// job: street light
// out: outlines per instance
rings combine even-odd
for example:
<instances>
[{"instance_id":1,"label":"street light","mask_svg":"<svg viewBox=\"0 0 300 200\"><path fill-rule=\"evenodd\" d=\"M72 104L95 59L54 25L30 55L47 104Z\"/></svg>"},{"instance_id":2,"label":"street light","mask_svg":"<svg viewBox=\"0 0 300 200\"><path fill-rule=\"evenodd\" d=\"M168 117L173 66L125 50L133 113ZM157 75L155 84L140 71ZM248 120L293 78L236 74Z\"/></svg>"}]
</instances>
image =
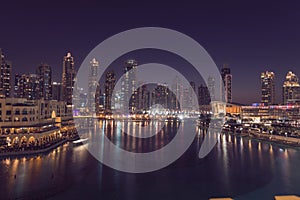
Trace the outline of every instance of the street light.
<instances>
[{"instance_id":1,"label":"street light","mask_svg":"<svg viewBox=\"0 0 300 200\"><path fill-rule=\"evenodd\" d=\"M287 132L285 132L286 140L287 142Z\"/></svg>"}]
</instances>

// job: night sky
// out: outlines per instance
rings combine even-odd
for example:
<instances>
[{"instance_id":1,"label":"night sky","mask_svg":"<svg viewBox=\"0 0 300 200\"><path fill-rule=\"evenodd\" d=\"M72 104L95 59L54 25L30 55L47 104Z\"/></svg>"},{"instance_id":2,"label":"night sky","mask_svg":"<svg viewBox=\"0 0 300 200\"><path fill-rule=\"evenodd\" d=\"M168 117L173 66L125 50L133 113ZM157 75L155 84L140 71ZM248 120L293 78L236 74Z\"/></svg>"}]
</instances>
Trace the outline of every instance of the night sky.
<instances>
[{"instance_id":1,"label":"night sky","mask_svg":"<svg viewBox=\"0 0 300 200\"><path fill-rule=\"evenodd\" d=\"M281 86L288 70L292 70L300 77L300 2L294 1L277 3L273 1L263 1L259 2L247 1L199 1L193 4L186 1L157 1L135 1L121 2L78 0L80 1L32 1L0 1L0 46L8 59L13 62L13 73L35 72L35 68L42 62L48 63L53 69L54 80L60 81L63 56L69 51L74 55L76 68L78 68L85 57L95 46L108 37L126 30L139 27L152 26L170 28L186 34L198 41L209 53L219 67L224 62L229 64L232 70L233 78L233 102L248 103L260 101L260 72L267 70L275 71L277 86L276 90L277 102L281 102ZM140 62L146 62L140 57Z\"/></svg>"}]
</instances>

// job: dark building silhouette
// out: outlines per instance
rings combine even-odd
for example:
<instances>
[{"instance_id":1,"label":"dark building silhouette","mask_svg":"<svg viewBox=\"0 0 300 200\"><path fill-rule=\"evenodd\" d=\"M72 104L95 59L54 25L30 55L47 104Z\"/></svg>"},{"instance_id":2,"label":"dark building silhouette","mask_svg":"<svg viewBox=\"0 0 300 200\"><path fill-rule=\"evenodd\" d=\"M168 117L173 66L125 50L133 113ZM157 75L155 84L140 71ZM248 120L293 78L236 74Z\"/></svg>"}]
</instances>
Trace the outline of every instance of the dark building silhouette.
<instances>
[{"instance_id":1,"label":"dark building silhouette","mask_svg":"<svg viewBox=\"0 0 300 200\"><path fill-rule=\"evenodd\" d=\"M72 103L72 100L75 78L74 59L71 54L72 53L68 53L66 54L68 55L64 56L63 63L62 83L62 93L63 101L64 101L69 105L73 104Z\"/></svg>"},{"instance_id":2,"label":"dark building silhouette","mask_svg":"<svg viewBox=\"0 0 300 200\"><path fill-rule=\"evenodd\" d=\"M43 98L45 100L51 100L52 98L52 71L50 66L46 64L42 64L37 68L36 73L37 74L39 81L39 90L38 97L39 99Z\"/></svg>"},{"instance_id":3,"label":"dark building silhouette","mask_svg":"<svg viewBox=\"0 0 300 200\"><path fill-rule=\"evenodd\" d=\"M10 62L6 60L4 55L1 49L0 50L0 96L5 97L11 97L11 80L12 66Z\"/></svg>"}]
</instances>

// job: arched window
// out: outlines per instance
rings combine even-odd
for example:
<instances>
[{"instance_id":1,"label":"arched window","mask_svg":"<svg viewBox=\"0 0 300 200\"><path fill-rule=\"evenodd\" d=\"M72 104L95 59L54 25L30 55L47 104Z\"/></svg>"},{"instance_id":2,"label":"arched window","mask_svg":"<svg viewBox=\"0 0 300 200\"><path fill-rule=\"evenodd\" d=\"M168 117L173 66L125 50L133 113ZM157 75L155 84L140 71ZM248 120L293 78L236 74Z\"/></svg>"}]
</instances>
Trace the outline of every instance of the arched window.
<instances>
[{"instance_id":1,"label":"arched window","mask_svg":"<svg viewBox=\"0 0 300 200\"><path fill-rule=\"evenodd\" d=\"M25 107L22 111L22 115L27 115L27 109Z\"/></svg>"},{"instance_id":2,"label":"arched window","mask_svg":"<svg viewBox=\"0 0 300 200\"><path fill-rule=\"evenodd\" d=\"M20 109L18 107L15 111L15 115L20 115Z\"/></svg>"},{"instance_id":3,"label":"arched window","mask_svg":"<svg viewBox=\"0 0 300 200\"><path fill-rule=\"evenodd\" d=\"M24 121L28 121L27 117L23 117L22 119L23 123Z\"/></svg>"}]
</instances>

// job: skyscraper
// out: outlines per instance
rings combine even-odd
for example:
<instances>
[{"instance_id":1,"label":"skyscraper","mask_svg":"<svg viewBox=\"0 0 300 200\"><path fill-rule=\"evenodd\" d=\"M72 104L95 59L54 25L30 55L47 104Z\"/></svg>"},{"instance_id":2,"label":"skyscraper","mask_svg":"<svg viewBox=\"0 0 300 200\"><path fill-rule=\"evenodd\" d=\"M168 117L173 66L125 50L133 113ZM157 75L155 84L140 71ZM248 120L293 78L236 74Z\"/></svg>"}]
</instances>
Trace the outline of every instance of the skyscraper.
<instances>
[{"instance_id":1,"label":"skyscraper","mask_svg":"<svg viewBox=\"0 0 300 200\"><path fill-rule=\"evenodd\" d=\"M42 64L37 68L36 73L39 79L39 92L38 97L39 99L44 98L42 99L48 100L52 99L52 73L51 68L49 65L45 64Z\"/></svg>"},{"instance_id":2,"label":"skyscraper","mask_svg":"<svg viewBox=\"0 0 300 200\"><path fill-rule=\"evenodd\" d=\"M55 82L53 82L52 85L52 99L54 100L61 101L62 99L62 87L61 83Z\"/></svg>"},{"instance_id":3,"label":"skyscraper","mask_svg":"<svg viewBox=\"0 0 300 200\"><path fill-rule=\"evenodd\" d=\"M137 90L137 110L141 112L142 112L149 109L150 103L149 105L150 101L150 93L147 88L147 85L143 84L139 84L142 85Z\"/></svg>"},{"instance_id":4,"label":"skyscraper","mask_svg":"<svg viewBox=\"0 0 300 200\"><path fill-rule=\"evenodd\" d=\"M216 100L215 97L215 90L216 86L215 85L215 81L214 77L209 76L207 80L207 87L209 92L210 98L211 101L215 101Z\"/></svg>"},{"instance_id":5,"label":"skyscraper","mask_svg":"<svg viewBox=\"0 0 300 200\"><path fill-rule=\"evenodd\" d=\"M172 95L170 96L171 100L171 105L170 107L175 110L180 110L182 105L183 105L183 86L181 81L179 77L176 76L174 80L173 79L172 88Z\"/></svg>"},{"instance_id":6,"label":"skyscraper","mask_svg":"<svg viewBox=\"0 0 300 200\"><path fill-rule=\"evenodd\" d=\"M125 62L124 71L124 77L122 81L121 101L121 104L128 104L130 113L134 112L136 109L137 100L136 102L137 94L137 90L135 89L137 81L136 78L136 68L138 64L137 61L130 59L132 60L128 60Z\"/></svg>"},{"instance_id":7,"label":"skyscraper","mask_svg":"<svg viewBox=\"0 0 300 200\"><path fill-rule=\"evenodd\" d=\"M224 64L221 70L221 74L223 82L224 88L224 92L223 92L225 99L225 101L229 103L232 102L232 78L231 71L228 65L226 64Z\"/></svg>"},{"instance_id":8,"label":"skyscraper","mask_svg":"<svg viewBox=\"0 0 300 200\"><path fill-rule=\"evenodd\" d=\"M100 100L97 100L96 97L96 92L98 84L98 73L99 63L94 57L90 62L89 72L88 89L88 109L90 114L92 114L96 112L96 102Z\"/></svg>"},{"instance_id":9,"label":"skyscraper","mask_svg":"<svg viewBox=\"0 0 300 200\"><path fill-rule=\"evenodd\" d=\"M72 103L72 99L74 86L75 78L74 59L71 54L72 53L68 53L66 54L68 55L64 56L63 63L62 83L62 96L64 101L69 105L73 104Z\"/></svg>"},{"instance_id":10,"label":"skyscraper","mask_svg":"<svg viewBox=\"0 0 300 200\"><path fill-rule=\"evenodd\" d=\"M210 96L209 92L208 87L204 86L201 84L198 88L198 101L199 105L209 105L210 103Z\"/></svg>"},{"instance_id":11,"label":"skyscraper","mask_svg":"<svg viewBox=\"0 0 300 200\"><path fill-rule=\"evenodd\" d=\"M22 91L24 91L23 85L24 87L24 85L22 77L20 74L15 74L14 87L14 98L22 98Z\"/></svg>"},{"instance_id":12,"label":"skyscraper","mask_svg":"<svg viewBox=\"0 0 300 200\"><path fill-rule=\"evenodd\" d=\"M267 72L261 72L261 103L265 104L266 105L271 105L275 103L275 76L274 72L265 71Z\"/></svg>"},{"instance_id":13,"label":"skyscraper","mask_svg":"<svg viewBox=\"0 0 300 200\"><path fill-rule=\"evenodd\" d=\"M289 71L286 76L286 80L283 84L283 95L282 93L283 103L285 104L290 103L294 103L298 102L299 104L300 98L300 86L298 80L298 78L293 72Z\"/></svg>"},{"instance_id":14,"label":"skyscraper","mask_svg":"<svg viewBox=\"0 0 300 200\"><path fill-rule=\"evenodd\" d=\"M39 78L37 74L28 74L18 75L18 73L15 77L15 78L14 97L19 98L25 98L30 100L34 100L38 99L39 89Z\"/></svg>"},{"instance_id":15,"label":"skyscraper","mask_svg":"<svg viewBox=\"0 0 300 200\"><path fill-rule=\"evenodd\" d=\"M109 71L106 73L105 88L105 108L106 112L110 113L113 108L112 105L112 98L114 87L115 87L116 77L115 73L113 71Z\"/></svg>"},{"instance_id":16,"label":"skyscraper","mask_svg":"<svg viewBox=\"0 0 300 200\"><path fill-rule=\"evenodd\" d=\"M0 87L0 96L5 97L10 97L11 95L11 78L12 66L10 62L6 60L4 54L3 55L1 48L0 51Z\"/></svg>"},{"instance_id":17,"label":"skyscraper","mask_svg":"<svg viewBox=\"0 0 300 200\"><path fill-rule=\"evenodd\" d=\"M169 90L167 85L165 84L159 84L153 89L152 94L152 105L158 104L162 105L165 109L168 109L168 100Z\"/></svg>"}]
</instances>

